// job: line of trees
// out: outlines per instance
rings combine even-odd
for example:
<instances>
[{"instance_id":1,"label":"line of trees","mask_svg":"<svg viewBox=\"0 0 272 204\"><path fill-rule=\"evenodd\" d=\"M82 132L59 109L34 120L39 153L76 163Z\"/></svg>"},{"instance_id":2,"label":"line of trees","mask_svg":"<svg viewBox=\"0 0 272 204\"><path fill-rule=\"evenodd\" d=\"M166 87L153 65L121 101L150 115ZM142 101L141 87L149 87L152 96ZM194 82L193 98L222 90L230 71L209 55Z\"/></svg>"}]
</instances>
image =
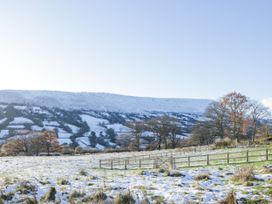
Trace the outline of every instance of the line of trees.
<instances>
[{"instance_id":1,"label":"line of trees","mask_svg":"<svg viewBox=\"0 0 272 204\"><path fill-rule=\"evenodd\" d=\"M46 152L48 156L49 154L53 152L61 152L62 148L57 139L57 136L55 132L51 131L47 131L43 132L32 132L28 133L28 134L15 136L9 139L6 144L3 145L1 149L2 154L9 155L16 155L20 154L27 155L38 155L42 152Z\"/></svg>"},{"instance_id":2,"label":"line of trees","mask_svg":"<svg viewBox=\"0 0 272 204\"><path fill-rule=\"evenodd\" d=\"M270 115L268 109L264 107L261 103L250 99L246 96L236 92L232 92L222 97L218 100L211 103L206 110L205 114L206 120L197 123L194 127L192 133L192 141L196 142L197 144L204 145L212 143L217 137L222 139L227 137L234 140L234 138L238 142L245 139L249 140L250 142L254 142L257 134L262 128L264 124L265 126L264 120Z\"/></svg>"},{"instance_id":3,"label":"line of trees","mask_svg":"<svg viewBox=\"0 0 272 204\"><path fill-rule=\"evenodd\" d=\"M150 145L149 145L151 149L161 149L176 148L179 142L178 134L181 132L181 127L179 122L176 118L165 115L163 115L163 116L150 119L151 120L143 121L136 121L128 123L127 125L132 131L131 133L133 137L132 143L130 145L130 149L140 151L141 149L141 138L144 132L148 132L153 134L154 138Z\"/></svg>"}]
</instances>

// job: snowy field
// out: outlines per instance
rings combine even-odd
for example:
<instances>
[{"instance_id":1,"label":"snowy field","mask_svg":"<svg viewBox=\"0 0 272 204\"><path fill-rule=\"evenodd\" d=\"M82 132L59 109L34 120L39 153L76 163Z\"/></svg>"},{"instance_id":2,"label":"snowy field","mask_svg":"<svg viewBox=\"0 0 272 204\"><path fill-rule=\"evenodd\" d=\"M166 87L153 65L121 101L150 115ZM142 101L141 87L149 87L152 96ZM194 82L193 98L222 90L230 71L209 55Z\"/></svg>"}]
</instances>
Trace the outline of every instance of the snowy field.
<instances>
[{"instance_id":1,"label":"snowy field","mask_svg":"<svg viewBox=\"0 0 272 204\"><path fill-rule=\"evenodd\" d=\"M129 191L137 204L152 203L178 203L182 204L193 203L217 203L226 197L232 189L236 192L236 196L240 203L245 203L245 199L258 200L262 199L268 201L265 203L272 203L272 173L265 172L263 167L269 165L269 161L255 164L255 176L251 183L243 183L235 182L231 180L239 166L221 166L174 170L167 172L160 170L146 170L148 171L134 170L121 171L113 170L105 170L97 169L99 159L116 157L116 154L96 154L98 155L47 157L4 157L0 158L0 203L25 203L30 200L44 200L51 187L55 187L56 191L55 201L52 203L97 203L93 198L98 192L103 192L107 197L102 197L103 203L113 203L113 201L118 195L127 193ZM200 177L204 174L204 178Z\"/></svg>"}]
</instances>

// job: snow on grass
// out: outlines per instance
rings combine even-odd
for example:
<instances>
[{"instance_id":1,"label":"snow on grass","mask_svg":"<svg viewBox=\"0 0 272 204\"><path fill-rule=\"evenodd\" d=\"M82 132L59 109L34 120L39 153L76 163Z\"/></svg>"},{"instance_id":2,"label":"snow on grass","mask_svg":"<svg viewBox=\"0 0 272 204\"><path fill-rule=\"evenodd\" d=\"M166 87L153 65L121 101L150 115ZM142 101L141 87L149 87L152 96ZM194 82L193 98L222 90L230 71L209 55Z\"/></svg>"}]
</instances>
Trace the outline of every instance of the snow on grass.
<instances>
[{"instance_id":1,"label":"snow on grass","mask_svg":"<svg viewBox=\"0 0 272 204\"><path fill-rule=\"evenodd\" d=\"M114 129L115 132L120 133L130 132L131 130L131 129L121 124L117 123L113 124L107 125L108 130L110 128Z\"/></svg>"},{"instance_id":2,"label":"snow on grass","mask_svg":"<svg viewBox=\"0 0 272 204\"><path fill-rule=\"evenodd\" d=\"M9 124L33 124L33 121L27 118L21 117L15 117L14 120Z\"/></svg>"},{"instance_id":3,"label":"snow on grass","mask_svg":"<svg viewBox=\"0 0 272 204\"><path fill-rule=\"evenodd\" d=\"M230 190L234 189L238 199L247 198L252 199L260 197L267 200L269 204L272 201L271 194L266 194L267 189L272 188L271 181L271 174L264 174L260 171L263 165L268 165L270 162L262 163L259 169L256 167L256 178L260 179L253 182L252 186L232 182L231 179L237 167L238 166L205 167L175 170L180 173L175 177L169 176L156 170L135 171L129 170L125 171L107 170L96 169L100 159L118 157L120 153L113 153L109 154L100 154L81 156L40 157L4 157L0 158L0 188L2 188L3 193L14 192L21 181L27 181L33 184L37 187L37 199L41 198L48 190L52 186L56 187L58 199L64 204L69 203L68 198L71 193L75 191L85 192L87 196L91 196L99 189L103 189L103 192L109 197L116 197L118 194L130 191L137 203L144 197L148 198L154 204L156 199L160 199L165 203L172 203L176 204L183 203L195 203L210 204L217 203L226 197ZM195 180L196 176L207 173L209 178L201 180ZM9 203L15 203L20 199L22 195L15 191L16 196ZM68 181L69 185L61 185L58 181L61 179ZM132 153L122 153L122 155L127 156L132 155ZM85 171L87 175L80 175L81 170Z\"/></svg>"},{"instance_id":4,"label":"snow on grass","mask_svg":"<svg viewBox=\"0 0 272 204\"><path fill-rule=\"evenodd\" d=\"M43 129L44 128L36 125L32 125L34 126L31 126L31 129L34 131L42 131Z\"/></svg>"},{"instance_id":5,"label":"snow on grass","mask_svg":"<svg viewBox=\"0 0 272 204\"><path fill-rule=\"evenodd\" d=\"M77 132L81 129L80 128L74 125L70 124L66 124L66 126L67 126L71 129L73 133L79 133Z\"/></svg>"},{"instance_id":6,"label":"snow on grass","mask_svg":"<svg viewBox=\"0 0 272 204\"><path fill-rule=\"evenodd\" d=\"M14 106L15 109L20 110L26 110L27 108L27 106Z\"/></svg>"},{"instance_id":7,"label":"snow on grass","mask_svg":"<svg viewBox=\"0 0 272 204\"><path fill-rule=\"evenodd\" d=\"M56 121L44 121L43 124L45 126L53 126L58 127L60 124Z\"/></svg>"},{"instance_id":8,"label":"snow on grass","mask_svg":"<svg viewBox=\"0 0 272 204\"><path fill-rule=\"evenodd\" d=\"M105 128L100 125L103 124L107 124L108 122L107 120L103 119L96 118L89 115L83 114L82 116L81 114L82 121L85 121L88 125L90 129L90 130L95 132L98 137L100 132L104 132L105 130Z\"/></svg>"},{"instance_id":9,"label":"snow on grass","mask_svg":"<svg viewBox=\"0 0 272 204\"><path fill-rule=\"evenodd\" d=\"M80 138L76 138L76 142L81 146L79 147L89 147L90 143L88 137L78 137Z\"/></svg>"},{"instance_id":10,"label":"snow on grass","mask_svg":"<svg viewBox=\"0 0 272 204\"><path fill-rule=\"evenodd\" d=\"M4 123L7 119L8 118L4 118L0 120L0 124Z\"/></svg>"},{"instance_id":11,"label":"snow on grass","mask_svg":"<svg viewBox=\"0 0 272 204\"><path fill-rule=\"evenodd\" d=\"M58 132L58 138L63 139L71 139L69 138L73 135L71 133L63 132Z\"/></svg>"},{"instance_id":12,"label":"snow on grass","mask_svg":"<svg viewBox=\"0 0 272 204\"><path fill-rule=\"evenodd\" d=\"M1 130L0 133L0 138L3 138L9 135L9 130Z\"/></svg>"},{"instance_id":13,"label":"snow on grass","mask_svg":"<svg viewBox=\"0 0 272 204\"><path fill-rule=\"evenodd\" d=\"M73 142L68 138L58 138L59 143L62 144L70 144Z\"/></svg>"},{"instance_id":14,"label":"snow on grass","mask_svg":"<svg viewBox=\"0 0 272 204\"><path fill-rule=\"evenodd\" d=\"M15 129L23 129L26 127L23 125L10 125L6 128Z\"/></svg>"}]
</instances>

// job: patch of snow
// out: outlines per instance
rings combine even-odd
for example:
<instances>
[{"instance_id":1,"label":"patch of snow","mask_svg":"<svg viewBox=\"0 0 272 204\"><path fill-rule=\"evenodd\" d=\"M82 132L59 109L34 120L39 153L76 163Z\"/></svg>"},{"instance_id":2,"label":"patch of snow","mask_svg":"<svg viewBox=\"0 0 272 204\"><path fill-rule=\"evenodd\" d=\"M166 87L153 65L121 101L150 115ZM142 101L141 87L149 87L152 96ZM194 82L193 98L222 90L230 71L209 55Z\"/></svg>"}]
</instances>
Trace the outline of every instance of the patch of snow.
<instances>
[{"instance_id":1,"label":"patch of snow","mask_svg":"<svg viewBox=\"0 0 272 204\"><path fill-rule=\"evenodd\" d=\"M121 124L117 123L113 124L107 125L108 130L110 128L115 129L113 130L117 133L124 133L132 131L131 130L131 129Z\"/></svg>"},{"instance_id":2,"label":"patch of snow","mask_svg":"<svg viewBox=\"0 0 272 204\"><path fill-rule=\"evenodd\" d=\"M59 138L58 140L60 144L70 144L73 142L69 139L67 139Z\"/></svg>"},{"instance_id":3,"label":"patch of snow","mask_svg":"<svg viewBox=\"0 0 272 204\"><path fill-rule=\"evenodd\" d=\"M99 144L96 144L96 149L100 150L104 150L105 148L105 147Z\"/></svg>"},{"instance_id":4,"label":"patch of snow","mask_svg":"<svg viewBox=\"0 0 272 204\"><path fill-rule=\"evenodd\" d=\"M23 129L26 127L23 125L10 125L6 128L15 129Z\"/></svg>"},{"instance_id":5,"label":"patch of snow","mask_svg":"<svg viewBox=\"0 0 272 204\"><path fill-rule=\"evenodd\" d=\"M14 118L14 120L9 124L33 124L33 121L29 119L22 117L18 117Z\"/></svg>"},{"instance_id":6,"label":"patch of snow","mask_svg":"<svg viewBox=\"0 0 272 204\"><path fill-rule=\"evenodd\" d=\"M15 109L19 110L23 110L27 109L27 106L14 106Z\"/></svg>"},{"instance_id":7,"label":"patch of snow","mask_svg":"<svg viewBox=\"0 0 272 204\"><path fill-rule=\"evenodd\" d=\"M71 129L73 133L79 133L77 132L81 129L80 128L74 125L70 124L66 124L66 126L67 126Z\"/></svg>"},{"instance_id":8,"label":"patch of snow","mask_svg":"<svg viewBox=\"0 0 272 204\"><path fill-rule=\"evenodd\" d=\"M1 138L5 137L9 135L9 130L1 130L0 133L0 138Z\"/></svg>"},{"instance_id":9,"label":"patch of snow","mask_svg":"<svg viewBox=\"0 0 272 204\"><path fill-rule=\"evenodd\" d=\"M90 129L90 130L95 132L98 137L100 132L104 132L105 130L105 128L100 126L99 124L105 123L106 125L108 122L108 121L104 119L101 119L93 117L92 116L83 114L84 115L80 115L82 119L82 121L85 121L88 125Z\"/></svg>"},{"instance_id":10,"label":"patch of snow","mask_svg":"<svg viewBox=\"0 0 272 204\"><path fill-rule=\"evenodd\" d=\"M4 123L7 119L8 118L4 118L0 120L0 124Z\"/></svg>"},{"instance_id":11,"label":"patch of snow","mask_svg":"<svg viewBox=\"0 0 272 204\"><path fill-rule=\"evenodd\" d=\"M45 121L43 122L44 126L51 126L58 127L60 124L56 121Z\"/></svg>"},{"instance_id":12,"label":"patch of snow","mask_svg":"<svg viewBox=\"0 0 272 204\"><path fill-rule=\"evenodd\" d=\"M43 129L44 128L36 125L32 125L34 126L31 126L31 129L34 131L42 131Z\"/></svg>"}]
</instances>

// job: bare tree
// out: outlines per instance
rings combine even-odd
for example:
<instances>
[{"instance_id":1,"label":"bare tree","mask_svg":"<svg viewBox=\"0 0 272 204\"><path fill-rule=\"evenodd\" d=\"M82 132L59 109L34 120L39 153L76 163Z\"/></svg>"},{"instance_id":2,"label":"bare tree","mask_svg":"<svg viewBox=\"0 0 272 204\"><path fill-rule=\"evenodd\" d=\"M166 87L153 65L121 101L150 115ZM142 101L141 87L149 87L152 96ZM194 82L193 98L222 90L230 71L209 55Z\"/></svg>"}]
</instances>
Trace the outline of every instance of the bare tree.
<instances>
[{"instance_id":1,"label":"bare tree","mask_svg":"<svg viewBox=\"0 0 272 204\"><path fill-rule=\"evenodd\" d=\"M143 122L139 121L133 121L135 122L130 122L127 124L127 128L128 126L132 131L133 137L134 135L135 141L134 139L135 143L133 145L137 151L138 151L142 150L140 148L141 143L140 145L140 141L143 131L145 130L145 126Z\"/></svg>"},{"instance_id":2,"label":"bare tree","mask_svg":"<svg viewBox=\"0 0 272 204\"><path fill-rule=\"evenodd\" d=\"M223 138L226 136L228 127L228 121L229 119L226 104L221 98L219 101L212 102L208 107L205 112L205 116L207 117L210 122L209 121L209 125L214 127L214 136L218 136L222 138Z\"/></svg>"},{"instance_id":3,"label":"bare tree","mask_svg":"<svg viewBox=\"0 0 272 204\"><path fill-rule=\"evenodd\" d=\"M246 113L249 106L248 99L247 97L241 94L236 92L232 92L223 97L222 100L226 107L229 117L230 123L229 125L231 137L235 139L239 142L242 135L242 130Z\"/></svg>"},{"instance_id":4,"label":"bare tree","mask_svg":"<svg viewBox=\"0 0 272 204\"><path fill-rule=\"evenodd\" d=\"M252 132L251 137L252 142L256 141L255 140L256 134L257 134L258 126L261 126L261 121L270 115L268 108L265 107L260 103L256 101L250 101L249 112L249 117L251 121Z\"/></svg>"}]
</instances>

